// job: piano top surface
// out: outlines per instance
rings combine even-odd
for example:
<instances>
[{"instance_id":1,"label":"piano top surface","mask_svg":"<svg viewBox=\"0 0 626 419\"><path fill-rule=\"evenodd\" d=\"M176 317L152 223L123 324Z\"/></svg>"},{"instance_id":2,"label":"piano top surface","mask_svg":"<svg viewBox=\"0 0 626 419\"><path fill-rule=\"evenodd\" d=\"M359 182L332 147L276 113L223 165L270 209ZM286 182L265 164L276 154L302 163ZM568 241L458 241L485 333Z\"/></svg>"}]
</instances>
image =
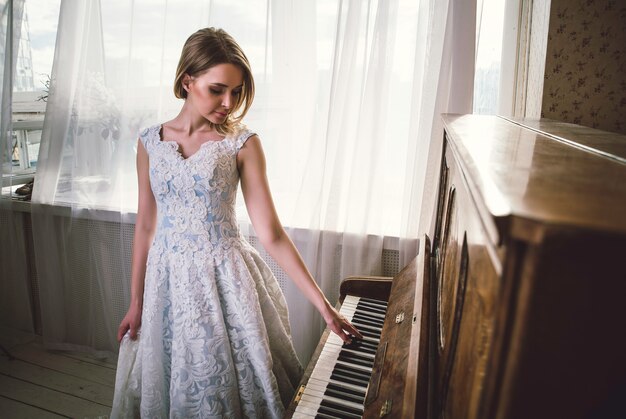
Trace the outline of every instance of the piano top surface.
<instances>
[{"instance_id":1,"label":"piano top surface","mask_svg":"<svg viewBox=\"0 0 626 419\"><path fill-rule=\"evenodd\" d=\"M542 120L525 121L521 120L512 121L496 116L443 114L443 120L454 153L460 156L473 194L478 195L474 201L484 202L488 211L495 221L500 235L511 234L505 231L513 219L522 219L536 225L584 228L593 230L608 231L622 235L626 233L626 136L599 131L575 125Z\"/></svg>"}]
</instances>

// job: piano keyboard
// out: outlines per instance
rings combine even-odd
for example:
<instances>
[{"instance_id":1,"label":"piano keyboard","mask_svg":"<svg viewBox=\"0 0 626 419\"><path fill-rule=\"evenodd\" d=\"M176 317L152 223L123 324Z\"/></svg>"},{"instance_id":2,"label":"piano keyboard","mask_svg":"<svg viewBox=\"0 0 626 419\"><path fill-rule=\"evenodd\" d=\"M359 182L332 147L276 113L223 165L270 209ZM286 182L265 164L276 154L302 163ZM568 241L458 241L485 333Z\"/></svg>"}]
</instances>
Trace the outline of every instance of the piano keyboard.
<instances>
[{"instance_id":1,"label":"piano keyboard","mask_svg":"<svg viewBox=\"0 0 626 419\"><path fill-rule=\"evenodd\" d=\"M384 321L387 307L386 301L358 297L347 295L339 311L361 332L364 338L346 345L336 334L331 333L326 342L294 412L293 418L362 418L365 398Z\"/></svg>"}]
</instances>

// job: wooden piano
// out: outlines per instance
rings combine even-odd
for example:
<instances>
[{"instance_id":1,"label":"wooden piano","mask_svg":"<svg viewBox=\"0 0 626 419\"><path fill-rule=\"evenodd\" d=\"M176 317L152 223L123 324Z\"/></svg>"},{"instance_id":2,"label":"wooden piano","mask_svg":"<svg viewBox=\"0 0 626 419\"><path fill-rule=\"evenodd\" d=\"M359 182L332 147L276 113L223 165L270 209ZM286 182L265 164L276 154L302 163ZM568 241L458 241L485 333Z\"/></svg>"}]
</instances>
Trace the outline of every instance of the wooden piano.
<instances>
[{"instance_id":1,"label":"wooden piano","mask_svg":"<svg viewBox=\"0 0 626 419\"><path fill-rule=\"evenodd\" d=\"M340 303L342 312L367 334L363 342L344 345L326 329L288 410L287 417L351 418L366 417L412 418L583 418L626 417L626 216L626 137L575 125L545 120L515 120L492 116L444 115L444 137L438 181L436 210L429 230L421 237L419 255L392 280L351 278L342 284Z\"/></svg>"}]
</instances>

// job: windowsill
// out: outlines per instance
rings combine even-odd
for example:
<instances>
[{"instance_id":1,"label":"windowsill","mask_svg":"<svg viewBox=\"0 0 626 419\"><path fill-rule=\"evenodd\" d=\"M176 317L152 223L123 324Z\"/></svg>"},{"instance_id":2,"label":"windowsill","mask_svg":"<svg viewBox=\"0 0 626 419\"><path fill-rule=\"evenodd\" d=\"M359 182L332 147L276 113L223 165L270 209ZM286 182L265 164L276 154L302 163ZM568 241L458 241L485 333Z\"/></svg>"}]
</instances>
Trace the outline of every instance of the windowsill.
<instances>
[{"instance_id":1,"label":"windowsill","mask_svg":"<svg viewBox=\"0 0 626 419\"><path fill-rule=\"evenodd\" d=\"M17 173L3 173L2 178L2 194L5 195L5 190L10 187L18 187L33 180L35 175L35 168L31 168Z\"/></svg>"},{"instance_id":2,"label":"windowsill","mask_svg":"<svg viewBox=\"0 0 626 419\"><path fill-rule=\"evenodd\" d=\"M9 195L4 190L8 188L3 188L2 195L2 199L0 199L0 208L9 210L31 213L45 213L57 216L62 216L88 219L96 221L117 222L134 224L136 220L136 212L131 212L122 213L118 210L99 208L85 208L73 207L72 205L64 203L46 204L33 203L30 201L24 201L17 199L9 199ZM17 185L15 188L21 186Z\"/></svg>"},{"instance_id":3,"label":"windowsill","mask_svg":"<svg viewBox=\"0 0 626 419\"><path fill-rule=\"evenodd\" d=\"M9 199L5 196L3 191L2 199L0 199L0 208L27 213L40 213L44 212L50 215L59 216L71 217L101 221L129 224L135 224L136 220L136 212L121 212L117 209L95 208L88 209L84 208L73 207L69 204L62 203L48 204L39 204L28 201L21 201L13 199ZM383 239L383 248L390 250L399 250L400 239L397 237L385 236ZM246 225L246 229L242 232L246 235L256 236L253 226L248 221L240 219L239 221L240 225ZM286 230L312 230L299 227L293 228L285 226ZM352 234L350 233L333 233L336 234Z\"/></svg>"}]
</instances>

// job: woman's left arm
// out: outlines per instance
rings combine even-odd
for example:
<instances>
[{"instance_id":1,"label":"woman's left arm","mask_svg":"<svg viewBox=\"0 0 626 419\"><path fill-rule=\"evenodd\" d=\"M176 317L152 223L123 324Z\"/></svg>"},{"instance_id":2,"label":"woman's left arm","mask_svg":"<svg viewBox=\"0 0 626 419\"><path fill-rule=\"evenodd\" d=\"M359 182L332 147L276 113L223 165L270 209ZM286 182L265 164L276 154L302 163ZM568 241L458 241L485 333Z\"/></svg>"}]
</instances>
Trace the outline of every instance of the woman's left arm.
<instances>
[{"instance_id":1,"label":"woman's left arm","mask_svg":"<svg viewBox=\"0 0 626 419\"><path fill-rule=\"evenodd\" d=\"M351 342L351 336L362 337L356 328L346 319L334 309L322 292L308 270L293 243L284 230L277 215L269 187L266 174L266 162L259 138L255 135L247 140L237 155L237 164L240 176L242 190L248 212L256 233L262 245L322 315L329 328L346 342Z\"/></svg>"}]
</instances>

